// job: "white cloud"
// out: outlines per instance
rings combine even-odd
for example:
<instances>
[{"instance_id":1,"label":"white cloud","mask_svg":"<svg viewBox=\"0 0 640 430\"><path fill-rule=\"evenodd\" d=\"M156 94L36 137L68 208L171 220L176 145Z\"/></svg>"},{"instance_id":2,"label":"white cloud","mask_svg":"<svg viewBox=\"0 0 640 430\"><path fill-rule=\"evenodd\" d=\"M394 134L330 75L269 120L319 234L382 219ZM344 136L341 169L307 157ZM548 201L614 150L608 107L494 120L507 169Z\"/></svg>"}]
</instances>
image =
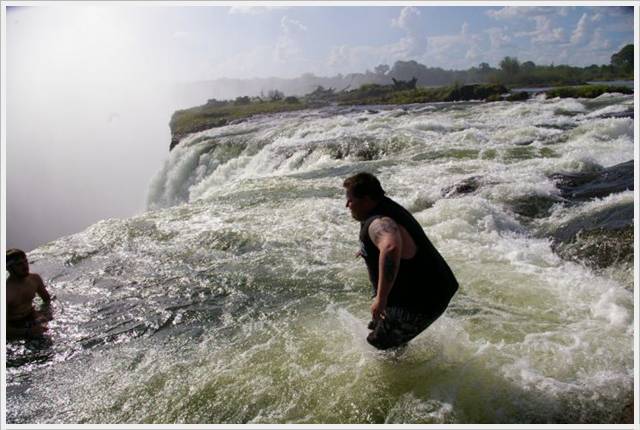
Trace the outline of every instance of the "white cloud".
<instances>
[{"instance_id":1,"label":"white cloud","mask_svg":"<svg viewBox=\"0 0 640 430\"><path fill-rule=\"evenodd\" d=\"M392 27L396 27L404 30L406 34L404 38L399 41L392 50L401 50L405 58L413 57L423 54L426 46L426 37L419 18L420 14L420 10L415 7L410 6L403 8L397 18L393 18L391 23Z\"/></svg>"},{"instance_id":2,"label":"white cloud","mask_svg":"<svg viewBox=\"0 0 640 430\"><path fill-rule=\"evenodd\" d=\"M283 16L281 20L281 28L283 32L291 34L298 32L307 32L307 27L298 21L290 19L285 16Z\"/></svg>"},{"instance_id":3,"label":"white cloud","mask_svg":"<svg viewBox=\"0 0 640 430\"><path fill-rule=\"evenodd\" d=\"M312 64L305 55L305 38L309 28L300 21L284 16L279 19L278 36L272 41L266 41L243 50L237 50L233 55L210 62L209 74L216 77L231 76L238 78L252 78L260 76L276 76L292 78L306 72L315 70L317 65Z\"/></svg>"},{"instance_id":4,"label":"white cloud","mask_svg":"<svg viewBox=\"0 0 640 430\"><path fill-rule=\"evenodd\" d=\"M587 13L583 14L575 28L571 36L570 42L574 45L580 45L586 43L588 37L589 25L589 21Z\"/></svg>"},{"instance_id":5,"label":"white cloud","mask_svg":"<svg viewBox=\"0 0 640 430\"><path fill-rule=\"evenodd\" d=\"M374 67L379 64L387 64L392 65L395 61L402 60L406 60L410 58L407 53L411 51L415 45L415 42L409 38L402 38L398 42L379 46L349 46L347 45L335 46L331 49L327 63L332 71L341 73L360 72Z\"/></svg>"},{"instance_id":6,"label":"white cloud","mask_svg":"<svg viewBox=\"0 0 640 430\"><path fill-rule=\"evenodd\" d=\"M564 29L560 27L554 28L551 19L545 16L540 15L533 18L536 24L534 31L516 33L516 37L530 37L533 44L557 44L565 41L565 36Z\"/></svg>"},{"instance_id":7,"label":"white cloud","mask_svg":"<svg viewBox=\"0 0 640 430\"><path fill-rule=\"evenodd\" d=\"M511 46L511 37L507 34L510 32L506 29L498 28L493 27L486 30L486 32L489 36L490 43L491 49L496 50Z\"/></svg>"},{"instance_id":8,"label":"white cloud","mask_svg":"<svg viewBox=\"0 0 640 430\"><path fill-rule=\"evenodd\" d=\"M601 29L599 28L593 32L593 37L588 46L591 50L603 50L610 51L612 47L611 42L607 39L605 37Z\"/></svg>"},{"instance_id":9,"label":"white cloud","mask_svg":"<svg viewBox=\"0 0 640 430\"><path fill-rule=\"evenodd\" d=\"M607 6L603 7L594 7L590 9L594 11L598 14L605 15L611 17L633 17L633 6Z\"/></svg>"},{"instance_id":10,"label":"white cloud","mask_svg":"<svg viewBox=\"0 0 640 430\"><path fill-rule=\"evenodd\" d=\"M500 20L509 20L527 18L533 18L539 16L544 16L548 15L555 16L566 16L570 10L566 7L552 6L541 7L521 6L508 6L498 10L490 10L486 12L489 17Z\"/></svg>"},{"instance_id":11,"label":"white cloud","mask_svg":"<svg viewBox=\"0 0 640 430\"><path fill-rule=\"evenodd\" d=\"M283 16L280 23L281 31L274 49L274 56L277 62L286 62L301 56L303 52L301 40L303 34L307 32L307 27L298 21Z\"/></svg>"},{"instance_id":12,"label":"white cloud","mask_svg":"<svg viewBox=\"0 0 640 430\"><path fill-rule=\"evenodd\" d=\"M419 21L420 11L416 7L410 6L402 9L398 18L392 19L392 27L400 28L408 32L412 32L416 31L419 25Z\"/></svg>"},{"instance_id":13,"label":"white cloud","mask_svg":"<svg viewBox=\"0 0 640 430\"><path fill-rule=\"evenodd\" d=\"M613 25L608 15L609 11L601 13L597 8L582 8L571 26L561 25L560 16L566 16L574 7L508 7L493 11L493 17L502 20L501 25L474 33L468 22L462 23L457 32L443 35L425 37L424 29L420 27L419 11L412 7L403 8L392 22L392 26L404 30L406 35L395 43L379 46L336 46L331 52L329 63L334 70L340 66L349 67L349 71L361 71L381 63L392 65L397 60L415 60L429 67L442 67L446 69L466 69L481 62L487 62L495 66L506 56L516 57L523 61L533 61L537 64L565 64L586 65L594 63L606 65L613 50L612 41L608 37L608 26ZM629 18L623 15L618 20Z\"/></svg>"},{"instance_id":14,"label":"white cloud","mask_svg":"<svg viewBox=\"0 0 640 430\"><path fill-rule=\"evenodd\" d=\"M426 52L422 57L422 62L431 67L458 68L468 68L468 60L475 61L481 58L488 42L480 35L474 35L470 33L469 26L465 21L462 25L459 33L448 35L430 37L428 41Z\"/></svg>"},{"instance_id":15,"label":"white cloud","mask_svg":"<svg viewBox=\"0 0 640 430\"><path fill-rule=\"evenodd\" d=\"M469 33L469 24L465 21L462 26L461 30L461 34L463 37L464 38L468 37Z\"/></svg>"},{"instance_id":16,"label":"white cloud","mask_svg":"<svg viewBox=\"0 0 640 430\"><path fill-rule=\"evenodd\" d=\"M481 58L480 53L475 47L470 47L467 51L465 55L465 59L474 62L476 62Z\"/></svg>"}]
</instances>

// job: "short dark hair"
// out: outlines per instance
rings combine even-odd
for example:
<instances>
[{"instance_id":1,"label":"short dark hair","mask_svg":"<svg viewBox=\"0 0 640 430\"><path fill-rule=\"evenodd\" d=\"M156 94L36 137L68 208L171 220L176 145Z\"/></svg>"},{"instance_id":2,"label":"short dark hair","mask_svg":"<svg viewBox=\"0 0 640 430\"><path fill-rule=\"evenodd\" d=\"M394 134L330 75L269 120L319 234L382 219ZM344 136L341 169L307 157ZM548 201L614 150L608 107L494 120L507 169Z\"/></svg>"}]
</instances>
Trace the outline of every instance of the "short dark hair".
<instances>
[{"instance_id":1,"label":"short dark hair","mask_svg":"<svg viewBox=\"0 0 640 430\"><path fill-rule=\"evenodd\" d=\"M385 193L378 179L373 174L366 172L360 172L344 180L343 186L357 198L361 198L368 196L374 200L379 200L384 197Z\"/></svg>"},{"instance_id":2,"label":"short dark hair","mask_svg":"<svg viewBox=\"0 0 640 430\"><path fill-rule=\"evenodd\" d=\"M6 251L6 263L8 267L10 265L22 258L26 258L26 254L23 250L13 248Z\"/></svg>"}]
</instances>

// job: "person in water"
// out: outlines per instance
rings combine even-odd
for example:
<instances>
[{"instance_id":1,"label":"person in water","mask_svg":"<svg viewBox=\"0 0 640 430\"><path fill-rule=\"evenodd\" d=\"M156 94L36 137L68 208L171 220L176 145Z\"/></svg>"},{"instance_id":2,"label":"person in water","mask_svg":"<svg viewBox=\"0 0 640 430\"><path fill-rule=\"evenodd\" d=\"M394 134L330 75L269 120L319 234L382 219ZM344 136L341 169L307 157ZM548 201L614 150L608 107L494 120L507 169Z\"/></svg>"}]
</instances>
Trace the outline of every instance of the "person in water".
<instances>
[{"instance_id":1,"label":"person in water","mask_svg":"<svg viewBox=\"0 0 640 430\"><path fill-rule=\"evenodd\" d=\"M448 265L429 240L417 220L403 207L386 196L380 182L374 175L363 172L347 178L343 184L346 191L346 205L354 219L360 222L360 250L357 255L364 258L373 290L374 301L371 307L372 319L368 327L371 331L367 338L368 343L379 349L387 349L405 344L423 331L442 315L458 288L458 282Z\"/></svg>"},{"instance_id":2,"label":"person in water","mask_svg":"<svg viewBox=\"0 0 640 430\"><path fill-rule=\"evenodd\" d=\"M46 322L52 319L50 305L52 299L45 286L42 279L38 274L30 273L29 265L26 254L20 249L9 249L6 254L6 265L10 275L6 281L6 316L7 338L22 338L41 337L48 329ZM37 294L43 301L45 306L37 312L33 305L33 300Z\"/></svg>"}]
</instances>

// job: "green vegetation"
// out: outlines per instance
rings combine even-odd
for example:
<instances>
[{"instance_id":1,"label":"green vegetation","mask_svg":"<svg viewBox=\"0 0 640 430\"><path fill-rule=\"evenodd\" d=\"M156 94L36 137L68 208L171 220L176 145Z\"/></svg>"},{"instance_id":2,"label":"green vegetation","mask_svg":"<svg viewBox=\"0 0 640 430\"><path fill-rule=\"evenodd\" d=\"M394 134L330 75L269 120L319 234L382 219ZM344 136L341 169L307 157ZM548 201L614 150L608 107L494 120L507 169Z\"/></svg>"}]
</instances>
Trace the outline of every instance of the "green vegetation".
<instances>
[{"instance_id":1,"label":"green vegetation","mask_svg":"<svg viewBox=\"0 0 640 430\"><path fill-rule=\"evenodd\" d=\"M460 86L458 85L428 88L424 87L419 87L412 89L397 89L404 87L396 82L392 85L367 84L362 86L358 89L343 93L338 96L337 101L341 105L356 104L405 104L435 102L470 100L485 100L489 98L499 97L503 94L508 92L507 88L494 84L480 84Z\"/></svg>"},{"instance_id":2,"label":"green vegetation","mask_svg":"<svg viewBox=\"0 0 640 430\"><path fill-rule=\"evenodd\" d=\"M351 75L350 80L358 82L361 78L370 82L348 91L349 85L340 92L318 85L315 90L302 97L288 96L278 90L270 90L266 96L256 97L242 96L233 100L219 101L211 98L205 105L174 112L170 122L172 136L171 149L187 134L244 120L254 115L293 111L336 104L341 105L411 104L418 103L472 100L499 101L524 101L530 96L528 92L510 92L508 88L523 86L561 86L545 92L548 97L569 97L594 98L606 92L634 93L632 88L600 85L585 85L585 81L633 79L633 65L634 45L627 45L612 56L610 65L593 65L585 68L560 65L539 66L531 61L520 62L516 57L505 57L500 63L500 69L492 68L487 62L466 71L448 71L438 68L429 68L414 61L397 61L392 68L386 65L377 66L374 73L367 71L366 75ZM473 84L463 84L466 82L477 82Z\"/></svg>"},{"instance_id":3,"label":"green vegetation","mask_svg":"<svg viewBox=\"0 0 640 430\"><path fill-rule=\"evenodd\" d=\"M418 85L449 85L454 82L473 83L500 83L510 87L576 85L591 81L626 80L634 80L633 66L634 46L630 44L623 47L619 52L612 54L610 65L592 65L585 67L577 67L565 65L537 65L531 61L520 62L516 57L506 57L500 61L498 67L493 67L485 62L466 70L446 70L439 68L431 68L414 61L397 61L384 77L405 80L416 78ZM380 65L375 70L387 70Z\"/></svg>"},{"instance_id":4,"label":"green vegetation","mask_svg":"<svg viewBox=\"0 0 640 430\"><path fill-rule=\"evenodd\" d=\"M613 54L611 58L611 67L621 72L627 76L631 79L633 79L634 53L634 46L631 44L629 44L624 47L617 53Z\"/></svg>"},{"instance_id":5,"label":"green vegetation","mask_svg":"<svg viewBox=\"0 0 640 430\"><path fill-rule=\"evenodd\" d=\"M170 127L172 135L171 150L180 139L190 133L205 130L210 128L223 126L235 121L243 120L255 115L300 110L309 107L294 97L275 101L268 100L264 101L247 97L239 97L234 101L221 101L211 100L205 105L178 111L173 114L170 123Z\"/></svg>"},{"instance_id":6,"label":"green vegetation","mask_svg":"<svg viewBox=\"0 0 640 430\"><path fill-rule=\"evenodd\" d=\"M633 89L627 87L599 85L581 85L583 86L563 87L559 87L546 91L547 97L553 98L557 97L564 98L594 98L606 93L614 93L614 92L626 94L633 94Z\"/></svg>"}]
</instances>

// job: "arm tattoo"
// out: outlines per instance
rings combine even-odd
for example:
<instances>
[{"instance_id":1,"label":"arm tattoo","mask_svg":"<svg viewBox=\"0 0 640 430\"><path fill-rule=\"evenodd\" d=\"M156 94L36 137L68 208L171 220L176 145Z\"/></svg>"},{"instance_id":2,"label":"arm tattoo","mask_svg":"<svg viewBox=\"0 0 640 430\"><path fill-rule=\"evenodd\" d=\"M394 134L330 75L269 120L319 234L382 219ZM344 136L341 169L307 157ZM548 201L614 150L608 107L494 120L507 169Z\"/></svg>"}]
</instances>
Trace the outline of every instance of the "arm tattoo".
<instances>
[{"instance_id":1,"label":"arm tattoo","mask_svg":"<svg viewBox=\"0 0 640 430\"><path fill-rule=\"evenodd\" d=\"M392 282L393 281L396 274L396 265L392 256L388 254L385 257L384 264L385 274L385 278L388 282Z\"/></svg>"},{"instance_id":2,"label":"arm tattoo","mask_svg":"<svg viewBox=\"0 0 640 430\"><path fill-rule=\"evenodd\" d=\"M372 236L372 240L377 243L380 238L385 234L390 234L394 235L398 233L398 227L396 223L392 219L386 217L378 219L379 222L373 222L370 226L370 232Z\"/></svg>"}]
</instances>

